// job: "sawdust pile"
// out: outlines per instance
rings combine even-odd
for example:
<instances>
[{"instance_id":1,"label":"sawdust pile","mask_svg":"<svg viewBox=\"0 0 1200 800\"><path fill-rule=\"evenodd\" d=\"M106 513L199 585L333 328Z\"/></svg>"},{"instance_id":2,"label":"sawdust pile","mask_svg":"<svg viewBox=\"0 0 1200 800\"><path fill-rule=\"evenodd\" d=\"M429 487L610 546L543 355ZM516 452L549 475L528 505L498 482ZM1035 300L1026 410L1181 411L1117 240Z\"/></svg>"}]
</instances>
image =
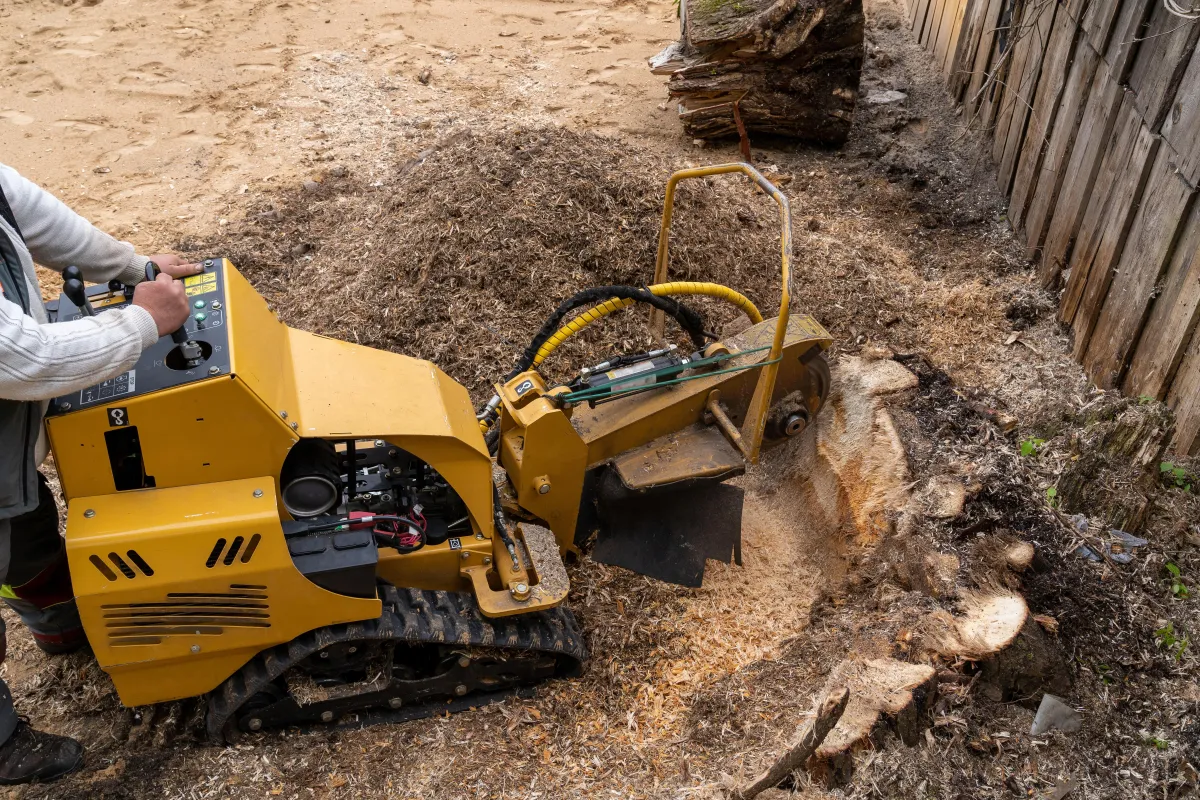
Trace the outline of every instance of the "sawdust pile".
<instances>
[{"instance_id":1,"label":"sawdust pile","mask_svg":"<svg viewBox=\"0 0 1200 800\"><path fill-rule=\"evenodd\" d=\"M215 239L182 243L193 255L229 255L291 326L431 360L469 388L477 399L485 397L559 301L584 288L615 283L644 285L652 281L665 182L673 170L694 164L666 155L635 153L616 139L552 128L475 130L453 130L368 184L341 167L256 205ZM760 168L781 186L791 201L795 238L793 310L815 315L841 342L861 342L882 337L906 347L961 353L976 350L1006 327L1004 290L985 277L1007 273L1014 262L1004 251L976 249L977 257L963 260L956 229L912 228L909 192L881 178L866 185L853 165L800 172L760 163ZM743 291L770 317L779 299L779 223L777 206L738 175L684 182L677 193L670 274L673 279L717 281ZM560 370L647 346L643 314L630 311L586 331L555 357ZM704 298L689 300L716 333L740 318L733 308Z\"/></svg>"},{"instance_id":2,"label":"sawdust pile","mask_svg":"<svg viewBox=\"0 0 1200 800\"><path fill-rule=\"evenodd\" d=\"M197 247L230 255L290 324L348 340L430 359L477 393L507 370L558 302L591 285L652 283L663 190L673 166L664 157L631 154L621 143L593 135L548 129L452 133L411 160L397 164L388 179L365 184L337 169L282 198L281 204L257 209L223 239ZM710 279L740 287L766 309L778 304L778 225L768 201L728 179L686 183L677 196L671 275L677 279ZM619 341L625 349L645 344L641 314L627 313L624 318L581 336L582 342ZM705 314L711 330L736 316L723 306L708 306ZM578 344L561 361L574 363L589 348Z\"/></svg>"}]
</instances>

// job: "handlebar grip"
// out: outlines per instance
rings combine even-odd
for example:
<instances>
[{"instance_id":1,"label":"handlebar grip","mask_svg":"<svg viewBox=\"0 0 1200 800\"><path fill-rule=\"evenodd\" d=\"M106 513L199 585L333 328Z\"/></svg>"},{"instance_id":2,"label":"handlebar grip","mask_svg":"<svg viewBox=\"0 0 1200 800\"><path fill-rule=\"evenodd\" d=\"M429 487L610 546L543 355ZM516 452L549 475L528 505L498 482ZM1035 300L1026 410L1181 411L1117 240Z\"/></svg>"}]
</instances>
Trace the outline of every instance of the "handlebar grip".
<instances>
[{"instance_id":1,"label":"handlebar grip","mask_svg":"<svg viewBox=\"0 0 1200 800\"><path fill-rule=\"evenodd\" d=\"M178 346L187 343L190 337L186 330L186 320L184 324L170 334L171 338ZM154 281L161 272L160 268L152 261L147 261L145 268L145 278L149 281Z\"/></svg>"}]
</instances>

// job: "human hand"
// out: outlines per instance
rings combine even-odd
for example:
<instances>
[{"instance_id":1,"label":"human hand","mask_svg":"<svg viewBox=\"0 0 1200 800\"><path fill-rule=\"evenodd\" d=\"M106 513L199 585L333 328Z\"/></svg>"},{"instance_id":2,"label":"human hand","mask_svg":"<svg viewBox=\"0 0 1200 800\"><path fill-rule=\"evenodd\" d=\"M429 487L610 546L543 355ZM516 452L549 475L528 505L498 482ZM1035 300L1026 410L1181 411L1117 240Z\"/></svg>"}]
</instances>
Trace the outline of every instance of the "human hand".
<instances>
[{"instance_id":1,"label":"human hand","mask_svg":"<svg viewBox=\"0 0 1200 800\"><path fill-rule=\"evenodd\" d=\"M150 261L154 262L162 272L174 278L179 279L198 274L203 271L203 266L198 263L189 263L179 256L172 254L158 254L149 257Z\"/></svg>"},{"instance_id":2,"label":"human hand","mask_svg":"<svg viewBox=\"0 0 1200 800\"><path fill-rule=\"evenodd\" d=\"M183 284L163 271L153 282L144 281L135 287L132 303L143 308L154 318L160 338L180 328L188 318L190 313L189 303Z\"/></svg>"}]
</instances>

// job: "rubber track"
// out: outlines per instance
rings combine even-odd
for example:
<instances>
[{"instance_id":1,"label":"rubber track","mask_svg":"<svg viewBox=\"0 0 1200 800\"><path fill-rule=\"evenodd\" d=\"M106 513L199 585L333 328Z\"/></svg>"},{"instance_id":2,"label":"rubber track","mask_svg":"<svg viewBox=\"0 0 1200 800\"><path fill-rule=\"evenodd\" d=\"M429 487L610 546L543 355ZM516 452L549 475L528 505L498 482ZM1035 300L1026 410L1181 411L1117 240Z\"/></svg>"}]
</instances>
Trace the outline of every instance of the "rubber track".
<instances>
[{"instance_id":1,"label":"rubber track","mask_svg":"<svg viewBox=\"0 0 1200 800\"><path fill-rule=\"evenodd\" d=\"M572 612L561 606L546 611L492 619L484 617L471 594L397 588L385 585L381 587L383 610L378 619L325 627L309 632L257 655L209 695L206 727L209 738L218 744L237 739L238 729L230 723L244 703L294 666L330 645L346 642L375 640L485 647L551 653L559 656L558 677L576 676L587 654L582 634Z\"/></svg>"}]
</instances>

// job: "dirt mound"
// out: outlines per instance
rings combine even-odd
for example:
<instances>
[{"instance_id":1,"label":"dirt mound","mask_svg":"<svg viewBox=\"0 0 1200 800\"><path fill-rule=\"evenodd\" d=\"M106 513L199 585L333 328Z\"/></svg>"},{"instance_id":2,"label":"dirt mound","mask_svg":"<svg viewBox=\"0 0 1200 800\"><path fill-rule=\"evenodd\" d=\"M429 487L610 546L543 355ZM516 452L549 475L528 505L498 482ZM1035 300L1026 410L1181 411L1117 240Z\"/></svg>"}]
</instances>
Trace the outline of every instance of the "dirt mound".
<instances>
[{"instance_id":1,"label":"dirt mound","mask_svg":"<svg viewBox=\"0 0 1200 800\"><path fill-rule=\"evenodd\" d=\"M389 177L366 184L338 169L277 200L278 205L257 208L219 240L190 244L194 252L220 252L232 257L289 324L336 337L430 359L479 395L510 366L554 307L563 299L586 287L614 284L644 285L652 281L664 185L674 167L667 157L631 153L619 141L557 129L473 133L466 129L451 134L407 162L397 163ZM672 247L672 278L717 280L740 289L767 311L778 304L778 222L770 202L736 178L687 182L679 189ZM577 366L600 353L593 344L601 339L631 348L647 343L642 314L628 314L575 338L556 361ZM736 310L698 300L713 331L736 316Z\"/></svg>"}]
</instances>

